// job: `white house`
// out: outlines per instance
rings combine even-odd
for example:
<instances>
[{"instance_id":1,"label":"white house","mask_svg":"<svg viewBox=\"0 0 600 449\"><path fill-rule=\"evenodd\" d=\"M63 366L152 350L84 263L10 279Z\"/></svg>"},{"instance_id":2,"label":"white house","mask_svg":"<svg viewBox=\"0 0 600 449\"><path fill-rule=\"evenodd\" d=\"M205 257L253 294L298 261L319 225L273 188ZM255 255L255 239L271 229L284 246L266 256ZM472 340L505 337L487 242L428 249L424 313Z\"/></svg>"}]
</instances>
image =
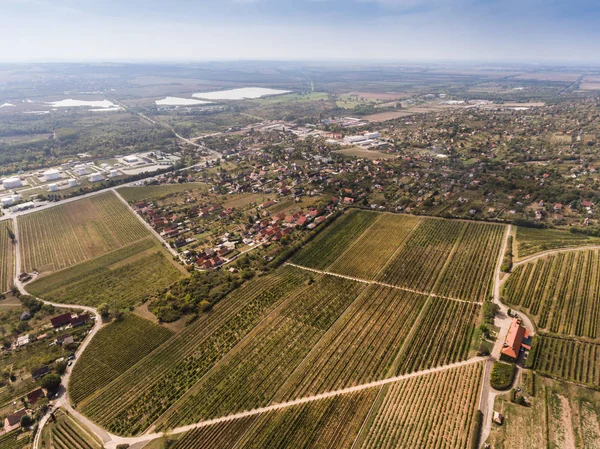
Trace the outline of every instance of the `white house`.
<instances>
[{"instance_id":1,"label":"white house","mask_svg":"<svg viewBox=\"0 0 600 449\"><path fill-rule=\"evenodd\" d=\"M8 178L4 179L2 183L4 188L7 189L17 188L22 186L22 184L20 178L16 177L11 177L13 178Z\"/></svg>"}]
</instances>

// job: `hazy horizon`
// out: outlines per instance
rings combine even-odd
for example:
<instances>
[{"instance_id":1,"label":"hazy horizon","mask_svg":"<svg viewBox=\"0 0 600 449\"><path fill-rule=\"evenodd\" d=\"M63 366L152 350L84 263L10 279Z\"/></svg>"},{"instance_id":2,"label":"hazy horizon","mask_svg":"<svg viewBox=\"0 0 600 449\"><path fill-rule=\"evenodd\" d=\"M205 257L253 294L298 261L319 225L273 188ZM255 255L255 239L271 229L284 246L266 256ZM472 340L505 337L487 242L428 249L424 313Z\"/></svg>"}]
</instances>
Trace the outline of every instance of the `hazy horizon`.
<instances>
[{"instance_id":1,"label":"hazy horizon","mask_svg":"<svg viewBox=\"0 0 600 449\"><path fill-rule=\"evenodd\" d=\"M544 2L540 0L333 0L235 0L193 2L188 0L168 2L163 0L118 2L113 0L5 0L2 7L4 22L0 32L0 62L98 62L102 61L129 62L195 62L217 60L247 60L415 62L479 62L598 63L600 5L585 0Z\"/></svg>"}]
</instances>

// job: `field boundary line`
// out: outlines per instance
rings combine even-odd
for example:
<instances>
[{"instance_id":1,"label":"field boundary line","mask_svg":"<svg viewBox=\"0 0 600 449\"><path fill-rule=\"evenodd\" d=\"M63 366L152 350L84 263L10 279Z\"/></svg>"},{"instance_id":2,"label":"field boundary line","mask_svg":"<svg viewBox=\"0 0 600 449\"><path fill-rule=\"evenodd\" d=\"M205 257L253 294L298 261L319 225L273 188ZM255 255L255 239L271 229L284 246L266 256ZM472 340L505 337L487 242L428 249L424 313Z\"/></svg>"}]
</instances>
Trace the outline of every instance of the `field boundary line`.
<instances>
[{"instance_id":1,"label":"field boundary line","mask_svg":"<svg viewBox=\"0 0 600 449\"><path fill-rule=\"evenodd\" d=\"M518 261L513 264L513 268L544 257L559 253L568 252L578 251L595 250L600 250L600 245L586 245L582 246L577 246L565 248L561 248L540 252L526 257Z\"/></svg>"},{"instance_id":2,"label":"field boundary line","mask_svg":"<svg viewBox=\"0 0 600 449\"><path fill-rule=\"evenodd\" d=\"M196 429L251 416L263 414L269 412L343 395L383 386L408 379L444 371L485 361L489 359L489 356L478 356L465 361L458 362L451 364L439 366L398 376L380 380L338 390L331 391L286 402L278 403L263 407L207 420L176 428L163 432L152 434L144 434L138 437L119 437L115 436L105 447L111 449L120 444L128 444L132 445L141 442L145 442L168 435L173 435L188 432Z\"/></svg>"},{"instance_id":3,"label":"field boundary line","mask_svg":"<svg viewBox=\"0 0 600 449\"><path fill-rule=\"evenodd\" d=\"M291 266L318 274L333 276L342 278L354 281L373 285L377 285L403 291L422 295L424 296L438 298L452 301L473 304L482 304L477 301L472 301L456 298L444 296L405 287L393 285L374 280L369 280L355 277L332 272L303 266L290 262L286 262L283 264Z\"/></svg>"}]
</instances>

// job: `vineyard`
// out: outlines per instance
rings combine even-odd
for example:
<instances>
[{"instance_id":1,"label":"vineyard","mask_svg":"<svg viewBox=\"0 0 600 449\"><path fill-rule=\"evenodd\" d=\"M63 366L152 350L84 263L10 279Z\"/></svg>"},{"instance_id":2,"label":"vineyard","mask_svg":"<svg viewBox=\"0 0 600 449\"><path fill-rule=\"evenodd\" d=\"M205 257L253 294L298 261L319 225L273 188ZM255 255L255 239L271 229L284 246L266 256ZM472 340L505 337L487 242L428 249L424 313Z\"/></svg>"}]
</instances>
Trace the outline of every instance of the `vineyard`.
<instances>
[{"instance_id":1,"label":"vineyard","mask_svg":"<svg viewBox=\"0 0 600 449\"><path fill-rule=\"evenodd\" d=\"M559 377L574 382L600 388L600 344L590 343L572 339L553 337L545 335L537 335L534 348L530 354L528 365L533 367L537 372L554 377Z\"/></svg>"},{"instance_id":2,"label":"vineyard","mask_svg":"<svg viewBox=\"0 0 600 449\"><path fill-rule=\"evenodd\" d=\"M446 269L441 273L439 283L435 290L435 294L461 299L482 302L491 296L493 274L501 248L505 229L502 225L478 223L469 223L463 236L448 263Z\"/></svg>"},{"instance_id":3,"label":"vineyard","mask_svg":"<svg viewBox=\"0 0 600 449\"><path fill-rule=\"evenodd\" d=\"M56 422L52 427L52 449L100 449L103 447L100 441L96 440L89 431L85 430L81 425L61 410L55 412Z\"/></svg>"},{"instance_id":4,"label":"vineyard","mask_svg":"<svg viewBox=\"0 0 600 449\"><path fill-rule=\"evenodd\" d=\"M398 286L411 288L425 292L431 291L444 265L457 241L461 238L467 226L464 222L436 219L426 219L413 232L402 247L388 263L378 277L378 281Z\"/></svg>"},{"instance_id":5,"label":"vineyard","mask_svg":"<svg viewBox=\"0 0 600 449\"><path fill-rule=\"evenodd\" d=\"M349 308L342 318L335 324L293 374L276 400L290 400L382 379L388 377L394 361L426 300L426 296L372 284Z\"/></svg>"},{"instance_id":6,"label":"vineyard","mask_svg":"<svg viewBox=\"0 0 600 449\"><path fill-rule=\"evenodd\" d=\"M517 227L516 236L517 244L518 258L523 258L539 252L561 248L575 247L586 245L600 245L600 238L588 236L583 234L553 229L539 229L523 227Z\"/></svg>"},{"instance_id":7,"label":"vineyard","mask_svg":"<svg viewBox=\"0 0 600 449\"><path fill-rule=\"evenodd\" d=\"M217 304L209 314L203 314L192 324L166 342L108 385L80 404L81 409L92 419L116 433L133 434L145 428L162 414L192 386L202 378L209 370L275 308L290 298L300 295L306 290L309 272L289 267L285 267L270 275L255 279L243 285Z\"/></svg>"},{"instance_id":8,"label":"vineyard","mask_svg":"<svg viewBox=\"0 0 600 449\"><path fill-rule=\"evenodd\" d=\"M468 356L480 309L479 304L435 298L430 298L423 313L423 319L416 324L411 336L405 343L399 356L396 374L402 374L465 360Z\"/></svg>"},{"instance_id":9,"label":"vineyard","mask_svg":"<svg viewBox=\"0 0 600 449\"><path fill-rule=\"evenodd\" d=\"M380 216L376 213L354 210L353 209L337 219L325 229L320 232L310 243L296 254L292 259L292 262L312 268L323 269L332 264L347 248L352 243Z\"/></svg>"},{"instance_id":10,"label":"vineyard","mask_svg":"<svg viewBox=\"0 0 600 449\"><path fill-rule=\"evenodd\" d=\"M101 329L81 356L74 368L69 385L69 395L75 405L87 397L108 384L172 336L172 331L133 315L127 315L121 319Z\"/></svg>"},{"instance_id":11,"label":"vineyard","mask_svg":"<svg viewBox=\"0 0 600 449\"><path fill-rule=\"evenodd\" d=\"M365 431L362 449L413 448L469 448L474 415L478 405L480 387L484 363L475 363L465 366L412 378L392 384L389 388L371 424Z\"/></svg>"},{"instance_id":12,"label":"vineyard","mask_svg":"<svg viewBox=\"0 0 600 449\"><path fill-rule=\"evenodd\" d=\"M356 393L344 395L265 413L257 417L246 418L195 430L188 433L172 447L176 449L224 449L234 447L238 449L261 449L265 448L280 449L288 448L301 449L350 449L377 393L377 389L370 389Z\"/></svg>"},{"instance_id":13,"label":"vineyard","mask_svg":"<svg viewBox=\"0 0 600 449\"><path fill-rule=\"evenodd\" d=\"M3 293L9 290L13 280L14 275L13 272L13 248L9 232L11 224L9 221L2 221L0 224L0 293Z\"/></svg>"},{"instance_id":14,"label":"vineyard","mask_svg":"<svg viewBox=\"0 0 600 449\"><path fill-rule=\"evenodd\" d=\"M116 300L120 307L128 307L137 304L145 297L165 288L184 276L178 267L168 259L165 252L153 237L147 238L104 255L40 278L31 283L28 287L30 293L53 302L94 306L104 303L113 304Z\"/></svg>"},{"instance_id":15,"label":"vineyard","mask_svg":"<svg viewBox=\"0 0 600 449\"><path fill-rule=\"evenodd\" d=\"M582 250L553 254L516 267L504 287L503 296L505 302L525 310L530 316L535 317L536 325L550 332L596 339L600 337L600 250Z\"/></svg>"},{"instance_id":16,"label":"vineyard","mask_svg":"<svg viewBox=\"0 0 600 449\"><path fill-rule=\"evenodd\" d=\"M262 323L236 350L229 354L226 361L221 362L183 397L160 421L158 428L173 428L203 420L264 406L270 403L275 393L285 382L331 326L364 289L364 284L332 276L324 276L318 281L312 284L304 293L291 301L281 309L270 315L266 323Z\"/></svg>"},{"instance_id":17,"label":"vineyard","mask_svg":"<svg viewBox=\"0 0 600 449\"><path fill-rule=\"evenodd\" d=\"M165 197L171 195L190 191L196 193L203 193L208 192L208 188L206 184L200 183L184 183L182 184L174 184L152 185L142 186L124 187L118 188L118 194L122 196L128 203L135 203L141 201L157 200Z\"/></svg>"},{"instance_id":18,"label":"vineyard","mask_svg":"<svg viewBox=\"0 0 600 449\"><path fill-rule=\"evenodd\" d=\"M21 254L23 261L23 271L30 271L36 269L42 272L56 271L98 256L130 244L148 236L149 232L131 211L111 192L107 192L40 211L20 216L18 220Z\"/></svg>"},{"instance_id":19,"label":"vineyard","mask_svg":"<svg viewBox=\"0 0 600 449\"><path fill-rule=\"evenodd\" d=\"M366 279L373 279L379 271L419 224L422 219L414 216L402 215L382 214L342 256L329 267L329 271Z\"/></svg>"},{"instance_id":20,"label":"vineyard","mask_svg":"<svg viewBox=\"0 0 600 449\"><path fill-rule=\"evenodd\" d=\"M18 439L21 434L19 430L13 431L0 436L0 449L19 449L23 448L28 445L28 438L22 438Z\"/></svg>"}]
</instances>

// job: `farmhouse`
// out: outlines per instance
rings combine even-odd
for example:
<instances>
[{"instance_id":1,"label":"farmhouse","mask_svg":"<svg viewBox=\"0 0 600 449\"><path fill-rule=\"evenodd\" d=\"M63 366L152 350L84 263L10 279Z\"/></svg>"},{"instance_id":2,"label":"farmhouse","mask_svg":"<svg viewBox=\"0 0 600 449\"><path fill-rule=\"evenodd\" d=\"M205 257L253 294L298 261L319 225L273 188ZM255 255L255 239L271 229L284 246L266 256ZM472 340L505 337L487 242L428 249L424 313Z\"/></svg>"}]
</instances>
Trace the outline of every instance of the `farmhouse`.
<instances>
[{"instance_id":1,"label":"farmhouse","mask_svg":"<svg viewBox=\"0 0 600 449\"><path fill-rule=\"evenodd\" d=\"M30 406L34 406L39 400L45 397L44 392L41 388L39 388L27 394L27 402Z\"/></svg>"},{"instance_id":2,"label":"farmhouse","mask_svg":"<svg viewBox=\"0 0 600 449\"><path fill-rule=\"evenodd\" d=\"M520 321L515 318L512 322L503 348L501 352L506 356L513 359L518 359L521 349L531 349L529 338L530 337L529 332L525 327L521 326Z\"/></svg>"},{"instance_id":3,"label":"farmhouse","mask_svg":"<svg viewBox=\"0 0 600 449\"><path fill-rule=\"evenodd\" d=\"M50 320L53 327L55 328L59 328L67 325L71 323L71 314L67 313L55 317Z\"/></svg>"},{"instance_id":4,"label":"farmhouse","mask_svg":"<svg viewBox=\"0 0 600 449\"><path fill-rule=\"evenodd\" d=\"M23 416L27 415L27 411L24 408L12 414L6 416L4 423L4 429L7 433L13 430L20 428L20 421Z\"/></svg>"}]
</instances>

